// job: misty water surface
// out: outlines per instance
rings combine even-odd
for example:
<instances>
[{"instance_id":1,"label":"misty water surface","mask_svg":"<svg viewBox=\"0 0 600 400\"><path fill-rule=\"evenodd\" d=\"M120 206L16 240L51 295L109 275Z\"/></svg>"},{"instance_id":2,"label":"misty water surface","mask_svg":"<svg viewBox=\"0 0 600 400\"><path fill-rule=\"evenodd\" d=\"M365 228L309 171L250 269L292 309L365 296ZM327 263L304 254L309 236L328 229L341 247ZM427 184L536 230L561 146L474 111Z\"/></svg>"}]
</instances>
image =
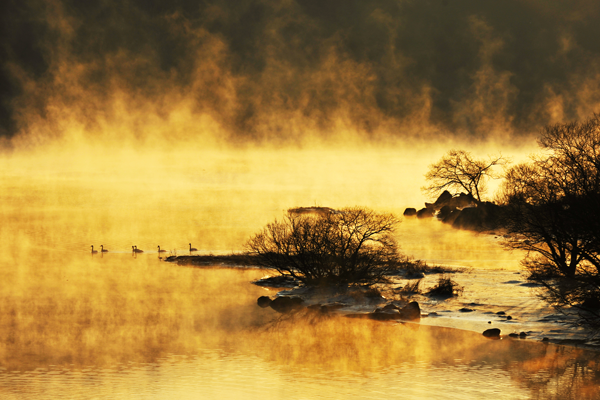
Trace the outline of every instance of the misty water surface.
<instances>
[{"instance_id":1,"label":"misty water surface","mask_svg":"<svg viewBox=\"0 0 600 400\"><path fill-rule=\"evenodd\" d=\"M171 2L28 0L2 3L0 99L0 399L164 399L436 398L578 399L598 397L598 364L593 352L526 341L487 341L480 334L490 312L509 309L517 321L502 328L532 330L537 335L567 337L572 333L553 318L539 325L536 316L550 313L524 285L518 262L523 254L504 252L495 237L454 231L438 224L403 221L397 235L406 255L467 270L454 278L466 288L462 297L438 304L423 302L424 311L448 311L448 318L436 319L442 327L456 326L473 332L348 320L276 321L276 313L256 307L256 297L270 292L249 283L269 272L258 270L177 267L159 260L158 245L169 255L187 254L191 244L202 254L239 252L250 235L294 206L363 206L400 215L405 207L422 207L421 188L427 167L451 148L463 148L480 158L501 151L517 162L536 150L535 135L543 125L585 118L598 110L600 87L598 37L600 8L596 1L554 2L534 0L494 2L468 1L248 1L240 2L175 0ZM485 304L469 317L454 318L458 308L470 303Z\"/></svg>"},{"instance_id":2,"label":"misty water surface","mask_svg":"<svg viewBox=\"0 0 600 400\"><path fill-rule=\"evenodd\" d=\"M98 156L81 157L75 170L68 158L5 158L1 180L0 272L3 284L0 288L0 392L3 399L100 398L123 399L218 398L478 398L489 395L499 398L592 398L598 393L596 356L588 351L524 341L489 341L477 333L414 325L390 324L344 318L278 321L276 312L256 307L256 297L277 293L249 283L269 272L256 269L178 267L159 260L158 244L170 254L187 254L189 242L203 254L242 251L245 238L292 206L320 204L334 207L372 203L376 208L402 213L401 200L389 195L402 191L389 183L397 176L375 176L376 170L391 166L382 161L369 169L340 164L345 158L314 158L314 164L330 166L318 171L287 169L290 155L263 157L264 164L249 163L248 155L225 154L218 158L162 159L155 154L130 153L101 163ZM497 266L516 273L518 256L503 251L493 239L404 220L397 235L405 251L421 258L486 270ZM344 168L365 171L349 181L338 173ZM91 254L91 244L98 251L101 244L110 252ZM305 154L297 153L295 161L310 161ZM145 251L136 255L130 251L133 244Z\"/></svg>"}]
</instances>

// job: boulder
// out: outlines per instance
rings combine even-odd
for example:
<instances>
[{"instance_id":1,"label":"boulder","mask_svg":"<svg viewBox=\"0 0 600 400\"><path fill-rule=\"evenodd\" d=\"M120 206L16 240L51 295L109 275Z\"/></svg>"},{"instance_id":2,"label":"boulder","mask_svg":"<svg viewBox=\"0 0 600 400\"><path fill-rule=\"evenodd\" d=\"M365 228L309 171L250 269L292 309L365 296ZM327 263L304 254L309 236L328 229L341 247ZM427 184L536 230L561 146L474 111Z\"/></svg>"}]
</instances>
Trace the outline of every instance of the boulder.
<instances>
[{"instance_id":1,"label":"boulder","mask_svg":"<svg viewBox=\"0 0 600 400\"><path fill-rule=\"evenodd\" d=\"M490 328L492 329L488 329L483 332L483 336L489 338L499 339L501 331L500 329L496 328Z\"/></svg>"},{"instance_id":2,"label":"boulder","mask_svg":"<svg viewBox=\"0 0 600 400\"><path fill-rule=\"evenodd\" d=\"M420 320L421 314L420 308L419 304L415 301L413 301L401 309L399 311L400 319L412 321L415 320Z\"/></svg>"},{"instance_id":3,"label":"boulder","mask_svg":"<svg viewBox=\"0 0 600 400\"><path fill-rule=\"evenodd\" d=\"M392 303L388 303L381 309L384 310L399 310L400 308L394 304Z\"/></svg>"},{"instance_id":4,"label":"boulder","mask_svg":"<svg viewBox=\"0 0 600 400\"><path fill-rule=\"evenodd\" d=\"M464 208L456 218L452 224L454 228L479 231L484 230L496 229L499 225L500 213L500 207L490 202L484 202L486 203L481 203L476 207L472 207Z\"/></svg>"},{"instance_id":5,"label":"boulder","mask_svg":"<svg viewBox=\"0 0 600 400\"><path fill-rule=\"evenodd\" d=\"M257 303L259 307L264 308L268 307L270 304L272 300L267 296L262 296L258 298Z\"/></svg>"},{"instance_id":6,"label":"boulder","mask_svg":"<svg viewBox=\"0 0 600 400\"><path fill-rule=\"evenodd\" d=\"M392 303L388 304L382 308L378 308L373 312L367 315L371 319L383 321L388 320L402 320L411 321L420 320L421 314L420 308L418 302L411 302L404 307L400 309Z\"/></svg>"},{"instance_id":7,"label":"boulder","mask_svg":"<svg viewBox=\"0 0 600 400\"><path fill-rule=\"evenodd\" d=\"M443 221L447 218L448 218L450 214L454 211L450 206L446 205L444 205L439 211L437 215L437 218Z\"/></svg>"},{"instance_id":8,"label":"boulder","mask_svg":"<svg viewBox=\"0 0 600 400\"><path fill-rule=\"evenodd\" d=\"M446 190L438 197L434 204L438 210L439 209L448 203L453 197L451 193Z\"/></svg>"},{"instance_id":9,"label":"boulder","mask_svg":"<svg viewBox=\"0 0 600 400\"><path fill-rule=\"evenodd\" d=\"M417 215L417 210L414 208L406 208L403 214L406 217L412 217Z\"/></svg>"},{"instance_id":10,"label":"boulder","mask_svg":"<svg viewBox=\"0 0 600 400\"><path fill-rule=\"evenodd\" d=\"M461 212L461 210L457 209L451 209L453 210L444 217L445 218L441 218L441 220L443 223L452 225ZM439 214L438 217L439 219Z\"/></svg>"},{"instance_id":11,"label":"boulder","mask_svg":"<svg viewBox=\"0 0 600 400\"><path fill-rule=\"evenodd\" d=\"M379 309L374 312L370 314L369 313L369 318L382 321L383 320L395 320L400 319L400 315L398 310L394 309L383 310Z\"/></svg>"},{"instance_id":12,"label":"boulder","mask_svg":"<svg viewBox=\"0 0 600 400\"><path fill-rule=\"evenodd\" d=\"M452 208L461 209L468 207L472 207L477 206L478 202L473 196L469 194L462 193L458 196L454 197L445 204Z\"/></svg>"},{"instance_id":13,"label":"boulder","mask_svg":"<svg viewBox=\"0 0 600 400\"><path fill-rule=\"evenodd\" d=\"M448 206L451 210L456 209L462 209L466 207L472 207L477 206L478 202L472 195L463 193L455 197L446 190L440 195L434 203L425 203L426 208L436 211L441 210L444 206Z\"/></svg>"},{"instance_id":14,"label":"boulder","mask_svg":"<svg viewBox=\"0 0 600 400\"><path fill-rule=\"evenodd\" d=\"M433 209L429 208L425 207L427 208L420 209L417 213L417 218L421 219L428 218L432 218L434 214Z\"/></svg>"},{"instance_id":15,"label":"boulder","mask_svg":"<svg viewBox=\"0 0 600 400\"><path fill-rule=\"evenodd\" d=\"M280 313L288 313L303 307L302 303L305 302L301 298L297 297L290 297L280 296L282 297L277 297L273 300L269 304L271 308Z\"/></svg>"}]
</instances>

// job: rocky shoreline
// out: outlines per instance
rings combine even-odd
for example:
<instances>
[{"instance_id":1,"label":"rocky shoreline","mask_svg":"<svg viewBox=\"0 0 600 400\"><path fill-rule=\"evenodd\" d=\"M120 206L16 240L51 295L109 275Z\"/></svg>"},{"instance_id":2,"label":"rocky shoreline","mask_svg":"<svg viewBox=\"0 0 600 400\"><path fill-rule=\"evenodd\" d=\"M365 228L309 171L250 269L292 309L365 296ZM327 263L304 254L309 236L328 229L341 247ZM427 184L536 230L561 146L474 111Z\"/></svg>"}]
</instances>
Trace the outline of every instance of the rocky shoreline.
<instances>
[{"instance_id":1,"label":"rocky shoreline","mask_svg":"<svg viewBox=\"0 0 600 400\"><path fill-rule=\"evenodd\" d=\"M579 337L564 336L558 333L545 336L538 331L515 331L514 318L499 307L489 306L480 310L481 304L464 304L456 298L448 304L446 299L438 298L440 304L447 304L442 310L424 312L421 301L425 296L416 296L418 301L414 301L414 296L392 299L382 296L379 291L366 287L344 287L315 288L301 286L298 281L288 276L272 276L257 280L252 284L279 291L273 296L262 296L257 299L257 307L272 309L283 316L306 313L312 315L326 316L336 315L349 318L364 318L378 321L447 327L477 332L491 339L504 339L527 340L587 348L593 350L600 350L600 344ZM199 267L258 268L253 257L241 254L231 255L200 255L169 257L164 260L182 266ZM472 327L471 314L479 314L478 318L486 318L487 324L494 324L487 329ZM502 329L493 326L502 323ZM445 321L452 321L452 325L447 325ZM539 317L544 321L548 317ZM433 275L441 273L437 270ZM409 279L406 275L401 279ZM424 309L432 309L430 305Z\"/></svg>"},{"instance_id":2,"label":"rocky shoreline","mask_svg":"<svg viewBox=\"0 0 600 400\"><path fill-rule=\"evenodd\" d=\"M501 207L491 202L482 202L478 201L471 195L463 193L455 197L447 191L444 191L434 203L425 203L425 207L418 210L415 208L406 208L403 214L406 217L415 217L419 219L436 218L442 222L450 225L454 228L477 231L489 231L501 228L500 220L501 218Z\"/></svg>"},{"instance_id":3,"label":"rocky shoreline","mask_svg":"<svg viewBox=\"0 0 600 400\"><path fill-rule=\"evenodd\" d=\"M335 315L350 318L358 318L386 322L406 323L418 325L423 324L423 319L443 317L440 313L435 312L423 313L419 303L410 299L396 300L390 300L373 292L368 288L361 287L349 288L330 288L320 289L309 287L297 286L291 289L285 288L274 296L260 296L257 300L257 306L263 308L270 308L283 316L290 316L297 315L304 317L317 315L322 316L330 316ZM564 338L532 337L530 332L511 332L503 335L500 328L492 327L479 332L486 338L494 340L506 339L519 340L533 339L538 342L579 347L596 351L600 351L600 344L596 344L584 339ZM500 321L511 322L512 317L502 310L494 313L494 318ZM260 280L252 283L262 286L268 286L275 289L281 289L276 280L272 281L273 285L266 284ZM467 314L477 310L464 307L456 311ZM424 325L437 326L434 323Z\"/></svg>"},{"instance_id":4,"label":"rocky shoreline","mask_svg":"<svg viewBox=\"0 0 600 400\"><path fill-rule=\"evenodd\" d=\"M401 300L389 300L367 287L320 288L296 286L292 290L288 289L278 292L274 297L260 296L257 300L257 305L262 308L270 308L281 314L294 314L303 311L325 315L335 314L349 318L362 318L380 321L392 321L402 323L409 322L418 324L422 318L436 317L440 314L435 312L426 314L422 313L418 302L405 299ZM268 286L274 288L280 288L281 277L268 277L252 283L262 286ZM482 332L483 336L492 339L498 339L502 338L500 328L490 328ZM525 339L528 335L525 331L518 334L512 333L506 336L512 338ZM497 314L511 320L511 316L505 316L504 311ZM475 310L464 308L460 312L470 312ZM542 341L549 341L545 337Z\"/></svg>"}]
</instances>

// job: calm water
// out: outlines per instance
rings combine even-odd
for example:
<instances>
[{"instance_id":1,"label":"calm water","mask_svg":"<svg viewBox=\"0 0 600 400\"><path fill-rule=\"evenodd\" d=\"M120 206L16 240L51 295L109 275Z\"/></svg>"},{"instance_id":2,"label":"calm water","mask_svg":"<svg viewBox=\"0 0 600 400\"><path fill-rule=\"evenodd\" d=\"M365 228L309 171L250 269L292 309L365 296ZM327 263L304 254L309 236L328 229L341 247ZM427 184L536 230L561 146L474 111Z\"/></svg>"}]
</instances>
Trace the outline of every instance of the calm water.
<instances>
[{"instance_id":1,"label":"calm water","mask_svg":"<svg viewBox=\"0 0 600 400\"><path fill-rule=\"evenodd\" d=\"M597 353L533 341L487 340L478 333L436 327L373 322L342 318L298 320L282 319L273 311L256 307L257 296L276 293L249 283L268 272L255 269L195 268L179 267L162 262L156 252L158 244L170 254L186 254L189 242L203 253L222 253L241 250L246 237L290 207L315 204L337 207L360 204L401 213L408 199L391 201L397 189L389 189L391 177L372 179L374 171L357 172L352 184L339 177L339 166L327 159L322 179L285 172L290 158L268 160L260 168L243 158L225 157L199 161L190 156L176 162L169 158L156 160L126 155L100 165L92 156L88 166L79 159L75 170L70 159L3 160L0 181L0 281L0 399L240 399L293 399L392 398L479 399L488 397L511 399L591 399L600 396L600 368ZM405 221L398 234L405 251L416 257L475 270L468 279L518 273L518 255L504 252L491 237L453 232L438 226ZM466 291L464 302L481 296L481 290ZM90 254L92 243L98 251L102 243L109 253ZM132 245L145 251L133 256Z\"/></svg>"}]
</instances>

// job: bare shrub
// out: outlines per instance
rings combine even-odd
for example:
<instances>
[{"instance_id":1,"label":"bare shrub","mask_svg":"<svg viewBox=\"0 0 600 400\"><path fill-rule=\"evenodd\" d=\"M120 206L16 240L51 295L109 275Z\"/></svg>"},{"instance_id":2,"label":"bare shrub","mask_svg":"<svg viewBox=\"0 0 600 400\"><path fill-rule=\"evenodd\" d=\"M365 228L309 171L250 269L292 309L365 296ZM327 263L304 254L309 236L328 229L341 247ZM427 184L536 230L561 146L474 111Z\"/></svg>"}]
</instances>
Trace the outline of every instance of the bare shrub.
<instances>
[{"instance_id":1,"label":"bare shrub","mask_svg":"<svg viewBox=\"0 0 600 400\"><path fill-rule=\"evenodd\" d=\"M372 284L387 281L386 275L398 269L404 259L399 252L393 233L399 221L393 214L378 213L365 208L354 207L332 212L306 213L288 212L282 221L276 221L267 225L262 231L251 237L246 246L250 255L255 256L258 264L268 268L273 268L282 274L288 274L308 285Z\"/></svg>"},{"instance_id":2,"label":"bare shrub","mask_svg":"<svg viewBox=\"0 0 600 400\"><path fill-rule=\"evenodd\" d=\"M399 291L399 293L405 295L409 295L420 294L421 292L420 285L422 281L421 279L417 279L419 280L414 280L407 282L405 286Z\"/></svg>"},{"instance_id":3,"label":"bare shrub","mask_svg":"<svg viewBox=\"0 0 600 400\"><path fill-rule=\"evenodd\" d=\"M449 277L443 275L439 277L438 283L427 292L428 295L444 297L451 297L460 295L463 292L464 288L454 281Z\"/></svg>"}]
</instances>

